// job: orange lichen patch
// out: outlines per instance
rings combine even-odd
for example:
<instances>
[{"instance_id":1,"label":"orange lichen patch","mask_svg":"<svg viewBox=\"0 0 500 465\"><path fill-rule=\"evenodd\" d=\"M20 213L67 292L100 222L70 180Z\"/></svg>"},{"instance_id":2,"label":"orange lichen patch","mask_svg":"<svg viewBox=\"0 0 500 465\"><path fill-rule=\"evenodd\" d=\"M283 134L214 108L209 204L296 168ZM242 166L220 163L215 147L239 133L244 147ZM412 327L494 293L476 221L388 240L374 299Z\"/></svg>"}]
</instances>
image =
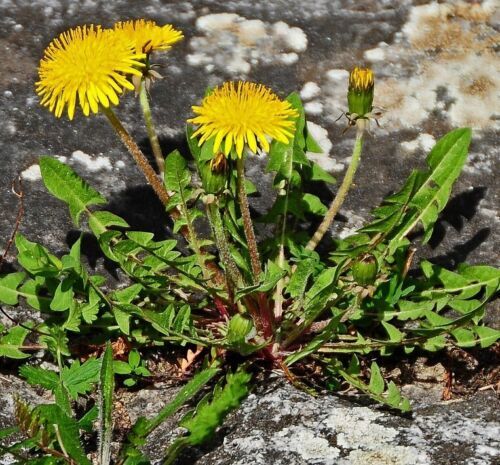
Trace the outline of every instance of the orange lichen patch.
<instances>
[{"instance_id":1,"label":"orange lichen patch","mask_svg":"<svg viewBox=\"0 0 500 465\"><path fill-rule=\"evenodd\" d=\"M488 22L492 17L494 13L494 7L489 8L484 6L482 3L478 2L474 3L469 3L461 2L455 5L450 5L452 9L452 13L455 17L459 17L466 20L478 22Z\"/></svg>"},{"instance_id":2,"label":"orange lichen patch","mask_svg":"<svg viewBox=\"0 0 500 465\"><path fill-rule=\"evenodd\" d=\"M477 96L484 96L488 94L495 87L495 83L491 79L486 76L479 76L474 79L470 82L464 82L460 88L462 92L467 94Z\"/></svg>"},{"instance_id":3,"label":"orange lichen patch","mask_svg":"<svg viewBox=\"0 0 500 465\"><path fill-rule=\"evenodd\" d=\"M447 4L431 4L414 7L410 16L410 21L405 27L406 34L412 45L417 49L433 52L447 58L451 58L466 51L484 52L493 49L500 39L500 35L489 25L494 9L478 3L472 4L461 2L453 5Z\"/></svg>"}]
</instances>

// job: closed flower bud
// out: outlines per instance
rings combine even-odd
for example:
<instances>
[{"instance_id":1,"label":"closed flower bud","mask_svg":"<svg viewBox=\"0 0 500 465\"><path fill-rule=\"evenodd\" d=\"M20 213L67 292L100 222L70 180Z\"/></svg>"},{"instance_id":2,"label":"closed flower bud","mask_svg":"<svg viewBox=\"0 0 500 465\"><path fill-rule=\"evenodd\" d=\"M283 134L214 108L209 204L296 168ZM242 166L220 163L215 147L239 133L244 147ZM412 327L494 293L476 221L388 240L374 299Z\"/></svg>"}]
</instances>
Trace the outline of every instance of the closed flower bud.
<instances>
[{"instance_id":1,"label":"closed flower bud","mask_svg":"<svg viewBox=\"0 0 500 465\"><path fill-rule=\"evenodd\" d=\"M373 107L374 81L374 76L372 70L368 68L361 68L355 67L349 76L348 99L348 106L350 115L362 118L371 112Z\"/></svg>"},{"instance_id":2,"label":"closed flower bud","mask_svg":"<svg viewBox=\"0 0 500 465\"><path fill-rule=\"evenodd\" d=\"M378 270L378 267L376 259L373 255L369 254L363 254L354 264L352 268L352 272L354 280L361 286L365 286L373 284L376 278Z\"/></svg>"}]
</instances>

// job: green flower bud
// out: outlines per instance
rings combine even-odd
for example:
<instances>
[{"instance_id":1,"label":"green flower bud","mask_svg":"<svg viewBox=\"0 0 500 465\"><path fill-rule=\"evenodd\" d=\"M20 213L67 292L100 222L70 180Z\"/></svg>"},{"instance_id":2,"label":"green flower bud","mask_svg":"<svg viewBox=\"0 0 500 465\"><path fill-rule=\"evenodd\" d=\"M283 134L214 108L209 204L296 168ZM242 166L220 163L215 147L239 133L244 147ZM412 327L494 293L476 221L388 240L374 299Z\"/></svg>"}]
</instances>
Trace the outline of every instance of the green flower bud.
<instances>
[{"instance_id":1,"label":"green flower bud","mask_svg":"<svg viewBox=\"0 0 500 465\"><path fill-rule=\"evenodd\" d=\"M200 161L198 167L204 190L208 194L218 194L225 188L227 179L227 173L228 169L227 160L223 153L217 153L210 162Z\"/></svg>"},{"instance_id":2,"label":"green flower bud","mask_svg":"<svg viewBox=\"0 0 500 465\"><path fill-rule=\"evenodd\" d=\"M376 259L373 255L369 254L363 254L353 265L352 270L353 278L359 285L364 286L371 285L375 281L378 271L378 265Z\"/></svg>"},{"instance_id":3,"label":"green flower bud","mask_svg":"<svg viewBox=\"0 0 500 465\"><path fill-rule=\"evenodd\" d=\"M371 112L373 107L374 81L374 76L372 70L368 68L361 68L355 67L353 71L350 73L349 82L348 95L347 93L349 113L358 117L358 118L362 118Z\"/></svg>"}]
</instances>

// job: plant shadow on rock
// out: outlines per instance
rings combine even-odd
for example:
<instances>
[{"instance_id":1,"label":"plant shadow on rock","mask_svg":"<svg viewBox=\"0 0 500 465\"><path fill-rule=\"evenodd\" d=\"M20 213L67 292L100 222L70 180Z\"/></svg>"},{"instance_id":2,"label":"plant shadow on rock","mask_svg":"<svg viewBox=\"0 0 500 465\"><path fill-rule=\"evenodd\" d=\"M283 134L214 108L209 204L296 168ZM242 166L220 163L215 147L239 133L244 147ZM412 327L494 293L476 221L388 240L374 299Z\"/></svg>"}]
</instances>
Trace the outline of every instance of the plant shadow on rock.
<instances>
[{"instance_id":1,"label":"plant shadow on rock","mask_svg":"<svg viewBox=\"0 0 500 465\"><path fill-rule=\"evenodd\" d=\"M446 234L449 225L459 232L463 230L466 222L471 220L477 213L480 202L485 196L487 191L486 187L480 186L460 193L454 196L447 205L440 215L434 227L434 231L429 241L429 246L433 251L444 241ZM471 253L487 240L491 232L491 228L485 227L476 232L472 238L460 244L453 245L452 249L440 255L432 257L431 261L436 264L451 269L456 269L459 263L464 262Z\"/></svg>"},{"instance_id":2,"label":"plant shadow on rock","mask_svg":"<svg viewBox=\"0 0 500 465\"><path fill-rule=\"evenodd\" d=\"M149 185L142 185L128 188L112 196L110 202L102 208L121 217L130 225L130 230L136 230L150 232L155 235L155 240L161 240L172 237L172 223L165 214L163 206ZM90 266L95 269L98 260L104 257L104 268L116 278L116 271L119 265L105 257L101 250L97 240L93 234L84 232L82 236L81 252L87 259ZM71 247L76 241L80 237L81 231L77 230L70 230L66 237L66 243Z\"/></svg>"},{"instance_id":3,"label":"plant shadow on rock","mask_svg":"<svg viewBox=\"0 0 500 465\"><path fill-rule=\"evenodd\" d=\"M130 230L135 230L154 233L156 241L173 237L171 221L165 213L163 206L150 186L145 184L128 188L113 195L110 202L102 208L121 217L130 225ZM119 265L105 257L101 250L97 240L93 234L76 230L70 230L66 237L66 243L70 248L82 234L81 252L86 258L91 268L95 269L98 259L104 259L104 267L114 278L118 280L117 271ZM178 150L185 156L189 151L184 133L172 138L160 137L159 140L162 152L166 155L174 150ZM139 141L139 146L157 173L158 169L148 138Z\"/></svg>"},{"instance_id":4,"label":"plant shadow on rock","mask_svg":"<svg viewBox=\"0 0 500 465\"><path fill-rule=\"evenodd\" d=\"M174 137L165 137L159 136L159 143L164 157L166 157L173 151L177 150L186 158L191 159L191 157L185 134L181 133ZM144 138L139 141L138 145L148 160L151 165L158 174L159 170L148 138Z\"/></svg>"},{"instance_id":5,"label":"plant shadow on rock","mask_svg":"<svg viewBox=\"0 0 500 465\"><path fill-rule=\"evenodd\" d=\"M193 465L199 463L203 463L201 460L207 455L219 448L223 445L225 439L231 431L231 428L226 426L221 426L211 440L202 445L189 447L182 451L174 463L177 465Z\"/></svg>"}]
</instances>

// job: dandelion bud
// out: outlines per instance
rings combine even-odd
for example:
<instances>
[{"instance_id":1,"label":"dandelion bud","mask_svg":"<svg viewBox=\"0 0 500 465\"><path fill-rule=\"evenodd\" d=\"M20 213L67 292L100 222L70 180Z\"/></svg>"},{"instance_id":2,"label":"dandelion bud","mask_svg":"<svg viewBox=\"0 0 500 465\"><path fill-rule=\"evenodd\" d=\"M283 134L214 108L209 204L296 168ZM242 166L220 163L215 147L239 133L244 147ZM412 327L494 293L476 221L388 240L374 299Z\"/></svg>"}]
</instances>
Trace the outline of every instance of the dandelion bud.
<instances>
[{"instance_id":1,"label":"dandelion bud","mask_svg":"<svg viewBox=\"0 0 500 465\"><path fill-rule=\"evenodd\" d=\"M352 273L355 280L359 285L364 286L371 285L375 281L378 271L378 267L376 259L373 255L369 254L363 254L354 264L352 268Z\"/></svg>"},{"instance_id":2,"label":"dandelion bud","mask_svg":"<svg viewBox=\"0 0 500 465\"><path fill-rule=\"evenodd\" d=\"M355 67L349 76L348 99L349 114L362 118L363 117L372 111L372 107L374 90L374 76L372 70L368 68L361 68Z\"/></svg>"}]
</instances>

